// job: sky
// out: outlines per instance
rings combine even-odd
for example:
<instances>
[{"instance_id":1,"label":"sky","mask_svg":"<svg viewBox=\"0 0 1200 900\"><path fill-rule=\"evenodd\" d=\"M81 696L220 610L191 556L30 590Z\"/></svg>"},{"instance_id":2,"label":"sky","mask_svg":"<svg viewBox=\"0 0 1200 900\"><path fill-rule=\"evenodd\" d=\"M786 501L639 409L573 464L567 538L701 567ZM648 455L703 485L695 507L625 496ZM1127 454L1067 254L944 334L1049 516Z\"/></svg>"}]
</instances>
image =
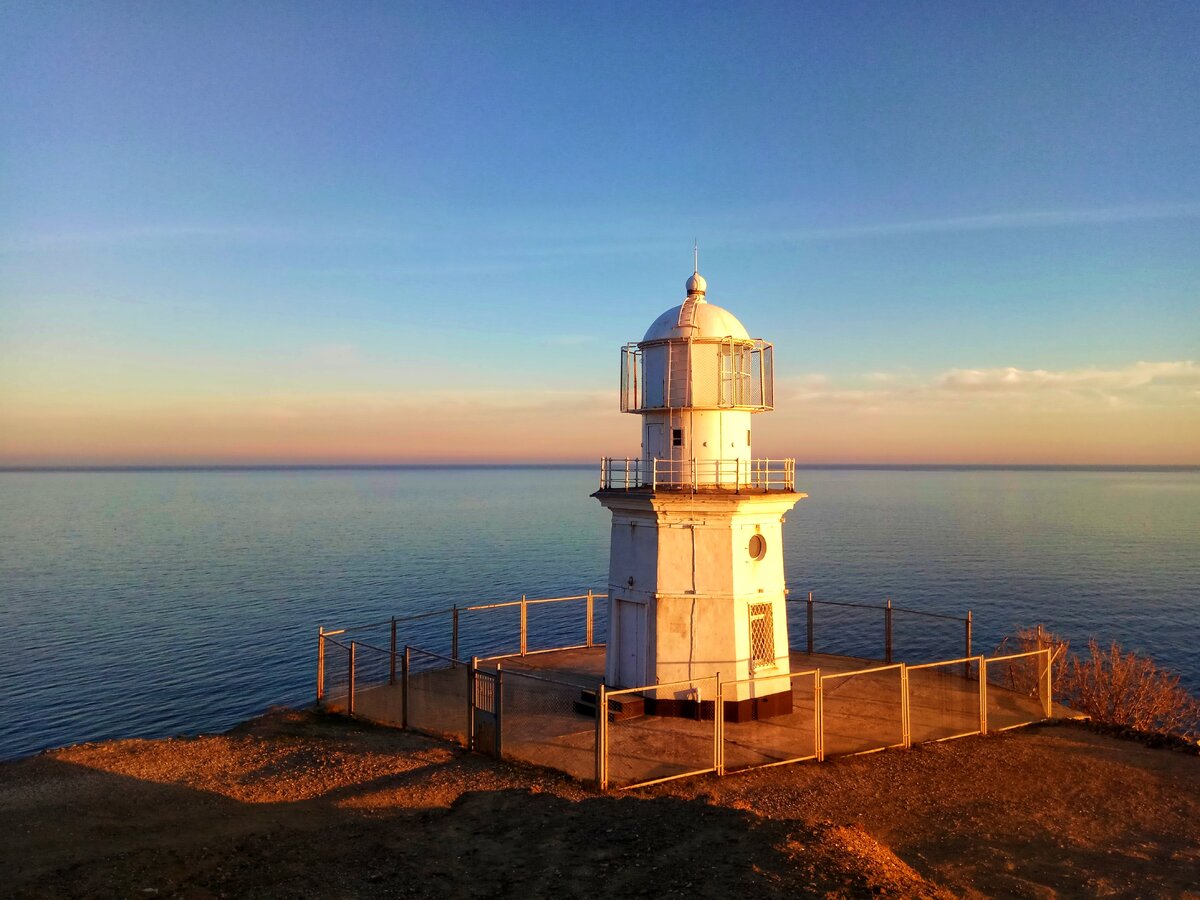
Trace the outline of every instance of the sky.
<instances>
[{"instance_id":1,"label":"sky","mask_svg":"<svg viewBox=\"0 0 1200 900\"><path fill-rule=\"evenodd\" d=\"M327 463L585 462L637 453L638 420L618 411L618 349L681 299L697 239L710 298L776 347L776 411L755 417L755 454L811 463L1200 464L1200 4L1190 3L302 3L9 3L0 6L0 466Z\"/></svg>"}]
</instances>

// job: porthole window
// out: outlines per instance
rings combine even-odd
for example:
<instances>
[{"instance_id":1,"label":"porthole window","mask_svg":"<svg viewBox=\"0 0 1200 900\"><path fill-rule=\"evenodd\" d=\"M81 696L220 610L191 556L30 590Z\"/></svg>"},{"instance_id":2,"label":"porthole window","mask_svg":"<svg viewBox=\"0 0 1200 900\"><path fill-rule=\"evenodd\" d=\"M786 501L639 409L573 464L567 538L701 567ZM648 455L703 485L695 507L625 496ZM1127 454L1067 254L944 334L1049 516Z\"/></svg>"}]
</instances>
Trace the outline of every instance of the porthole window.
<instances>
[{"instance_id":1,"label":"porthole window","mask_svg":"<svg viewBox=\"0 0 1200 900\"><path fill-rule=\"evenodd\" d=\"M755 560L760 560L765 556L767 548L766 542L761 534L754 534L749 541L748 549L750 557Z\"/></svg>"}]
</instances>

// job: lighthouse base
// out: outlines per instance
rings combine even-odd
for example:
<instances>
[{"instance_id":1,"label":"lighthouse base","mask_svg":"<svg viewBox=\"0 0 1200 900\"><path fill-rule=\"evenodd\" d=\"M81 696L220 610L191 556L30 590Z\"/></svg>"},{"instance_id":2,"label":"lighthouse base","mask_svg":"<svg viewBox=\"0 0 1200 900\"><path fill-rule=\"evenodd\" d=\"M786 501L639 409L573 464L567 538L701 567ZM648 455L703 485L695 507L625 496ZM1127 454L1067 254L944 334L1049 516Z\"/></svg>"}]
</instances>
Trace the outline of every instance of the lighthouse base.
<instances>
[{"instance_id":1,"label":"lighthouse base","mask_svg":"<svg viewBox=\"0 0 1200 900\"><path fill-rule=\"evenodd\" d=\"M793 710L793 697L790 690L766 696L735 700L723 701L723 719L727 722L741 723L790 714ZM673 698L656 699L647 697L644 701L644 712L648 715L710 721L713 717L715 702L710 700L700 700Z\"/></svg>"}]
</instances>

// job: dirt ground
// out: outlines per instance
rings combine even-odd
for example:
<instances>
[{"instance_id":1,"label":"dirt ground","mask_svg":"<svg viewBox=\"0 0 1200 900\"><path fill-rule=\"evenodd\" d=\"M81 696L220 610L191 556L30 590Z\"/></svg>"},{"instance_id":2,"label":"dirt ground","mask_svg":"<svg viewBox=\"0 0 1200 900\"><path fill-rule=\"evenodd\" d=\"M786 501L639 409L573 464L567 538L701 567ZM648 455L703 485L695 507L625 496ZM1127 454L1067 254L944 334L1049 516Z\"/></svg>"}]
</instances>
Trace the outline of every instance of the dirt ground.
<instances>
[{"instance_id":1,"label":"dirt ground","mask_svg":"<svg viewBox=\"0 0 1200 900\"><path fill-rule=\"evenodd\" d=\"M719 779L704 776L608 797L542 770L493 762L420 736L305 712L277 711L220 736L80 745L0 765L0 895L19 897L555 897L1054 896L1200 896L1200 757L1099 734L1079 725L1052 725L817 764L804 763Z\"/></svg>"}]
</instances>

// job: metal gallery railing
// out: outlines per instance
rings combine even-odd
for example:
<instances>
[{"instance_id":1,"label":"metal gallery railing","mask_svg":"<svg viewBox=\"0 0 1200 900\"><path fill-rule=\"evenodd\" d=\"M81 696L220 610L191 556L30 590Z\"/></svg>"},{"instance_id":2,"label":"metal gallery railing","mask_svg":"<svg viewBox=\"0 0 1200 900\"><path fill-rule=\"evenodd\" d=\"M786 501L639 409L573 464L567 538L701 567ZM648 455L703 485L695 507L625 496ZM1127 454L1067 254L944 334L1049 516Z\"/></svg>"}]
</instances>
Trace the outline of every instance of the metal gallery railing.
<instances>
[{"instance_id":1,"label":"metal gallery railing","mask_svg":"<svg viewBox=\"0 0 1200 900\"><path fill-rule=\"evenodd\" d=\"M973 631L973 613L969 610L962 616L894 606L890 597L880 604L818 599L811 590L805 598L786 598L789 605L805 605L804 627L805 649L808 654L836 652L842 655L855 655L872 658L881 658L887 664L892 663L897 655L913 658L912 647L908 653L896 654L896 622L919 621L944 624L947 629L933 640L926 636L926 644L937 647L936 652L929 654L935 659L946 659L946 649L954 653L953 645L957 641L964 657L972 657ZM829 628L835 635L830 638L819 626L818 611L823 609L830 615L858 616L858 622L839 621ZM862 634L865 628L878 628L876 639L880 642L876 646L871 636ZM863 649L863 653L848 653L853 648ZM843 643L836 644L838 637ZM819 632L823 638L818 642ZM873 656L878 651L881 657Z\"/></svg>"},{"instance_id":2,"label":"metal gallery railing","mask_svg":"<svg viewBox=\"0 0 1200 900\"><path fill-rule=\"evenodd\" d=\"M715 490L736 492L747 491L759 492L768 491L791 492L795 490L795 459L673 459L601 458L600 485L601 490L626 491L647 488L654 490L689 490L696 491Z\"/></svg>"}]
</instances>

